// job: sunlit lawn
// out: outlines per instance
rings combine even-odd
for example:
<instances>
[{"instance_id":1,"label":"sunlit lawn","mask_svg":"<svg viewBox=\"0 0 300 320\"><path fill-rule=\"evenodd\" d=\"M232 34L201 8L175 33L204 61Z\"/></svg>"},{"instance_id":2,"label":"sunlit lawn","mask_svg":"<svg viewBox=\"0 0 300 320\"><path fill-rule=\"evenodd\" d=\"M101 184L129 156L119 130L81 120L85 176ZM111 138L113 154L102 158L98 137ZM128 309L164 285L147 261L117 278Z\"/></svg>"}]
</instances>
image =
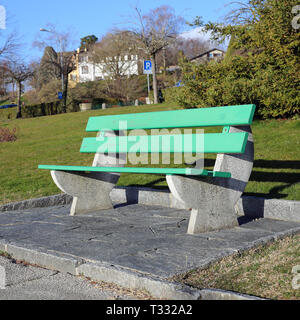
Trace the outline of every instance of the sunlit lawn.
<instances>
[{"instance_id":1,"label":"sunlit lawn","mask_svg":"<svg viewBox=\"0 0 300 320\"><path fill-rule=\"evenodd\" d=\"M200 288L215 288L247 294L269 299L300 300L300 289L296 287L293 283L299 284L298 277L295 271L300 264L300 235L296 235L243 252L243 253L225 258L204 270L194 270L184 275L177 276L174 280Z\"/></svg>"},{"instance_id":2,"label":"sunlit lawn","mask_svg":"<svg viewBox=\"0 0 300 320\"><path fill-rule=\"evenodd\" d=\"M13 127L18 127L18 138L16 142L0 143L0 161L1 165L0 184L1 189L0 198L0 203L4 203L60 193L52 180L48 171L37 169L38 164L85 165L92 165L93 155L81 154L79 150L83 137L94 136L85 132L87 121L90 116L126 113L158 111L175 109L174 106L164 104L156 106L125 107L75 113L21 120L5 120L0 111L0 126ZM252 195L293 200L300 200L300 120L294 120L279 121L274 120L255 121L252 127L255 141L255 164L251 179L245 192ZM118 184L123 186L138 185L159 188L166 188L167 186L164 176L150 175L122 174ZM213 156L207 155L206 168L213 168Z\"/></svg>"}]
</instances>

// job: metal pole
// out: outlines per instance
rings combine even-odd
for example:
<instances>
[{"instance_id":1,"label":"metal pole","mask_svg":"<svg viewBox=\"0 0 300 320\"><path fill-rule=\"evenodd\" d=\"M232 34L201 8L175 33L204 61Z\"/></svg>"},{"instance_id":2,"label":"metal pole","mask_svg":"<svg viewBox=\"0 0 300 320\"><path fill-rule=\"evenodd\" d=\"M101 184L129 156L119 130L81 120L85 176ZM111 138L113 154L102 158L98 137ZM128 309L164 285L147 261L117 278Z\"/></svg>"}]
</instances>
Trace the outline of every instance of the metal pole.
<instances>
[{"instance_id":1,"label":"metal pole","mask_svg":"<svg viewBox=\"0 0 300 320\"><path fill-rule=\"evenodd\" d=\"M148 78L150 78L149 74L147 74L147 78L148 90L148 98L150 98L150 79Z\"/></svg>"}]
</instances>

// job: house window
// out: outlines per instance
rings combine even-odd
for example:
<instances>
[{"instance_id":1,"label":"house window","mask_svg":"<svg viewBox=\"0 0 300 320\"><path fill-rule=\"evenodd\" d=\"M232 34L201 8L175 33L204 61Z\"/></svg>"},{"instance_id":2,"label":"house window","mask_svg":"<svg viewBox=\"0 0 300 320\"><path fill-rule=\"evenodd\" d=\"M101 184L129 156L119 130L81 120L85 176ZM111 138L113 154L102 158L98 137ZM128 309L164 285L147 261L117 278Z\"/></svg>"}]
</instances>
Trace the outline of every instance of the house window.
<instances>
[{"instance_id":1,"label":"house window","mask_svg":"<svg viewBox=\"0 0 300 320\"><path fill-rule=\"evenodd\" d=\"M81 69L81 74L89 74L89 70L88 66L82 66Z\"/></svg>"},{"instance_id":2,"label":"house window","mask_svg":"<svg viewBox=\"0 0 300 320\"><path fill-rule=\"evenodd\" d=\"M81 55L80 57L79 55L79 63L88 62L88 56L85 56Z\"/></svg>"}]
</instances>

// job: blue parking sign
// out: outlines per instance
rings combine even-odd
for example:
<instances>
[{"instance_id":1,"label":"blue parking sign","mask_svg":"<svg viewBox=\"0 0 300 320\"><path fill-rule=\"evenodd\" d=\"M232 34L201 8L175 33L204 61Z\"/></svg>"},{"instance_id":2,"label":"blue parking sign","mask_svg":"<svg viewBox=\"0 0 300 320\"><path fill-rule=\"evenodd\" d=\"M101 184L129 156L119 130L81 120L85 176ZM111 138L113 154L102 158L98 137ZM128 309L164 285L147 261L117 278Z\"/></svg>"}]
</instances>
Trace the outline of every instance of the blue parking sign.
<instances>
[{"instance_id":1,"label":"blue parking sign","mask_svg":"<svg viewBox=\"0 0 300 320\"><path fill-rule=\"evenodd\" d=\"M150 60L146 60L145 62L144 60L144 74L152 74L152 62Z\"/></svg>"},{"instance_id":2,"label":"blue parking sign","mask_svg":"<svg viewBox=\"0 0 300 320\"><path fill-rule=\"evenodd\" d=\"M63 99L63 93L62 92L58 92L58 99L61 99L59 100Z\"/></svg>"}]
</instances>

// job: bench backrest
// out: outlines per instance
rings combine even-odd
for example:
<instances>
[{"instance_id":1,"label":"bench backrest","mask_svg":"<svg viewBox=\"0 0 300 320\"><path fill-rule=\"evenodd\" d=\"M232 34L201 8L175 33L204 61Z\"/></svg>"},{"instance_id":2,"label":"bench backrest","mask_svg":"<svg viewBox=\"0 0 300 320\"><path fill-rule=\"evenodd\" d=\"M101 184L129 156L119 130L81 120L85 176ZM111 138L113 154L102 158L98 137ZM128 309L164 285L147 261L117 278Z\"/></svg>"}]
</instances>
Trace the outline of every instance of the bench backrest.
<instances>
[{"instance_id":1,"label":"bench backrest","mask_svg":"<svg viewBox=\"0 0 300 320\"><path fill-rule=\"evenodd\" d=\"M243 105L241 106L215 107L211 108L202 108L181 110L169 111L153 112L105 116L92 117L89 119L86 131L91 132L97 132L107 128L111 130L119 130L119 125L120 121L126 121L128 130L135 129L183 128L192 127L226 126L245 125L249 125L252 123L255 110L255 105Z\"/></svg>"},{"instance_id":2,"label":"bench backrest","mask_svg":"<svg viewBox=\"0 0 300 320\"><path fill-rule=\"evenodd\" d=\"M208 127L217 126L243 126L252 124L255 109L255 105L236 106L207 108L142 113L106 116L91 117L88 122L86 131L91 132L108 131L106 130L116 131L124 129L124 123L127 130L138 129L158 129ZM142 136L130 137L125 136L121 137L85 138L84 137L80 152L95 153L105 144L107 152L136 152L134 146L139 140L139 152L151 153L156 152L160 153L167 152L192 152L215 153L244 153L247 142L248 136L247 132L235 133L228 133L226 129L222 133L200 134Z\"/></svg>"}]
</instances>

